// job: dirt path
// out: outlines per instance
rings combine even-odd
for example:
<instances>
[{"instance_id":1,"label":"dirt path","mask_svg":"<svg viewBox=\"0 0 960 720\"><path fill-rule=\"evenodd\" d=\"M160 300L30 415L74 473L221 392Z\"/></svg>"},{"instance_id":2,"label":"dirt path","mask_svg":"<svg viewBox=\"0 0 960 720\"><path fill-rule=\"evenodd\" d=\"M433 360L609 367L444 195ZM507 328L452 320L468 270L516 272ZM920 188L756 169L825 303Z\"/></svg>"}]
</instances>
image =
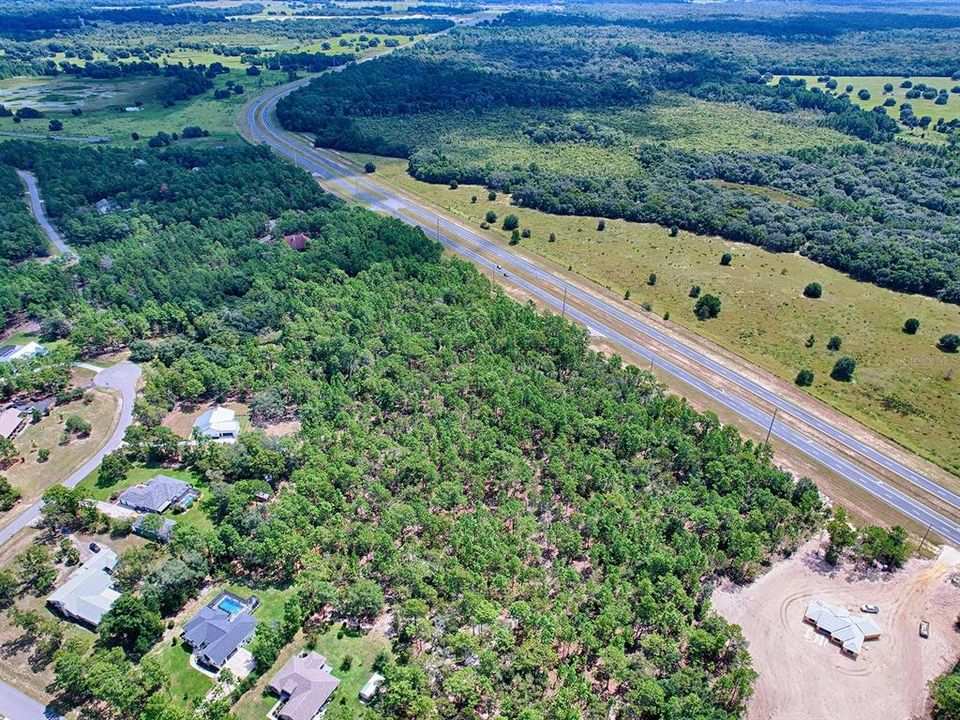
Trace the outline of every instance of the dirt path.
<instances>
[{"instance_id":1,"label":"dirt path","mask_svg":"<svg viewBox=\"0 0 960 720\"><path fill-rule=\"evenodd\" d=\"M872 571L862 572L851 566L833 569L822 560L814 540L749 587L725 586L714 594L713 605L720 614L743 628L759 678L748 710L751 720L871 720L920 718L927 716L928 681L950 668L960 654L960 633L953 627L960 607L960 590L953 581L960 583L960 553L948 548L934 561L911 560L903 570L892 575ZM815 597L856 610L864 603L877 604L881 610L876 619L884 632L879 640L866 643L861 657L853 660L802 620L809 601ZM925 640L917 635L920 619L930 621L930 638Z\"/></svg>"}]
</instances>

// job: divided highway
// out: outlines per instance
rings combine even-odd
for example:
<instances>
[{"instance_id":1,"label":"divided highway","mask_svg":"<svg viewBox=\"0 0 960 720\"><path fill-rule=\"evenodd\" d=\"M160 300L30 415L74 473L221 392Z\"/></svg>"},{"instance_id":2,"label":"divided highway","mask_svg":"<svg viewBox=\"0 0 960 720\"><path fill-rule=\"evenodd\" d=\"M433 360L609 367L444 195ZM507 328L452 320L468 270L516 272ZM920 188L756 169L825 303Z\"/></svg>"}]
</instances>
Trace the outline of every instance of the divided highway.
<instances>
[{"instance_id":1,"label":"divided highway","mask_svg":"<svg viewBox=\"0 0 960 720\"><path fill-rule=\"evenodd\" d=\"M643 339L653 340L712 374L747 391L753 397L838 440L853 452L901 477L959 510L960 496L784 398L599 297L561 279L531 261L517 255L493 241L421 206L347 165L333 153L311 147L300 138L281 129L273 113L277 100L308 81L303 80L267 91L248 106L241 120L247 133L256 142L266 143L273 151L310 171L334 192L415 225L459 255L481 267L503 275L510 283L558 311L564 306L567 315L633 353L655 362L657 366L731 411L766 430L773 420L770 413L753 403L727 393L685 369L656 354L642 344ZM821 463L855 485L932 530L947 541L960 546L960 525L890 485L816 440L791 427L775 423L771 434L807 457ZM565 295L589 310L585 313L564 302ZM615 329L612 325L629 328L630 337ZM536 280L535 285L517 273Z\"/></svg>"}]
</instances>

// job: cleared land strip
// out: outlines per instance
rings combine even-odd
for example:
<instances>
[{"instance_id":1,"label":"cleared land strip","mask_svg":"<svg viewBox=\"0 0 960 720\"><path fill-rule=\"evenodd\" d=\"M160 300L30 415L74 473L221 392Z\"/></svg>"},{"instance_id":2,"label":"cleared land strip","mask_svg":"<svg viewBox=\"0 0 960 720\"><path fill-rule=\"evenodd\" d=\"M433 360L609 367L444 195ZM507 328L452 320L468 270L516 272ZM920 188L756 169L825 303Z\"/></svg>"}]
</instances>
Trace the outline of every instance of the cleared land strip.
<instances>
[{"instance_id":1,"label":"cleared land strip","mask_svg":"<svg viewBox=\"0 0 960 720\"><path fill-rule=\"evenodd\" d=\"M784 422L773 423L771 434L799 452L839 474L848 481L954 544L960 544L960 524L877 477L849 459L850 455L882 467L888 473L896 474L939 500L936 504L956 510L960 505L960 498L910 467L828 423L814 411L802 408L714 359L696 351L602 298L601 292L589 292L444 216L440 211L422 209L423 201L403 195L368 177L363 177L334 153L313 148L280 129L271 114L277 100L300 83L269 91L248 106L241 120L253 141L266 142L277 152L311 171L337 194L366 203L372 208L412 222L459 254L482 267L499 271L498 264L527 274L530 281L513 275L509 281L553 308L566 312L572 299L588 307L588 312L572 307L567 314L636 355L650 359L667 372L753 424L766 427L772 423L771 413L743 398L718 388L702 378L715 374L749 392L766 404L819 432L829 434L849 450L844 455ZM647 346L652 341L667 347L673 355L697 362L704 372L693 374L668 359L656 356ZM610 326L611 322L630 327L629 337ZM645 344L637 343L636 336L644 335Z\"/></svg>"}]
</instances>

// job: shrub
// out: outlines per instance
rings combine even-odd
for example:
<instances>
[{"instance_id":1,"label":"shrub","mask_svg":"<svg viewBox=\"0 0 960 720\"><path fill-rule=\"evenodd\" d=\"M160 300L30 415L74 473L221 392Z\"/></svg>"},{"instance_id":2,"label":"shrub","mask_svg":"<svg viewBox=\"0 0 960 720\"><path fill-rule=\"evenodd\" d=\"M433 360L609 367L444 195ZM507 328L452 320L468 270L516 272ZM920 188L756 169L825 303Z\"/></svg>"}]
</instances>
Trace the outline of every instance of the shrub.
<instances>
[{"instance_id":1,"label":"shrub","mask_svg":"<svg viewBox=\"0 0 960 720\"><path fill-rule=\"evenodd\" d=\"M918 332L920 325L920 321L915 318L908 318L904 323L903 328L903 332L907 334L914 335Z\"/></svg>"},{"instance_id":2,"label":"shrub","mask_svg":"<svg viewBox=\"0 0 960 720\"><path fill-rule=\"evenodd\" d=\"M478 195L472 195L471 198L471 204L476 204L478 199L477 196Z\"/></svg>"},{"instance_id":3,"label":"shrub","mask_svg":"<svg viewBox=\"0 0 960 720\"><path fill-rule=\"evenodd\" d=\"M843 356L838 359L834 365L831 375L834 380L845 382L852 380L856 367L856 360L848 356Z\"/></svg>"},{"instance_id":4,"label":"shrub","mask_svg":"<svg viewBox=\"0 0 960 720\"><path fill-rule=\"evenodd\" d=\"M598 221L597 230L599 231L604 231L605 229L605 221L606 220L602 219Z\"/></svg>"},{"instance_id":5,"label":"shrub","mask_svg":"<svg viewBox=\"0 0 960 720\"><path fill-rule=\"evenodd\" d=\"M701 289L699 285L693 285L689 292L689 297L694 299L700 297Z\"/></svg>"},{"instance_id":6,"label":"shrub","mask_svg":"<svg viewBox=\"0 0 960 720\"><path fill-rule=\"evenodd\" d=\"M699 298L694 307L695 316L700 320L705 320L717 317L721 308L721 301L719 297L710 294L706 294Z\"/></svg>"},{"instance_id":7,"label":"shrub","mask_svg":"<svg viewBox=\"0 0 960 720\"><path fill-rule=\"evenodd\" d=\"M188 126L183 128L181 136L185 139L191 139L205 137L210 134L199 126Z\"/></svg>"},{"instance_id":8,"label":"shrub","mask_svg":"<svg viewBox=\"0 0 960 720\"><path fill-rule=\"evenodd\" d=\"M92 428L89 422L77 415L71 415L66 418L65 425L65 431L70 434L74 434L80 437L85 437L89 435L92 430Z\"/></svg>"},{"instance_id":9,"label":"shrub","mask_svg":"<svg viewBox=\"0 0 960 720\"><path fill-rule=\"evenodd\" d=\"M670 227L669 232L669 236L671 237L675 237L678 235L679 229L676 225L674 225Z\"/></svg>"},{"instance_id":10,"label":"shrub","mask_svg":"<svg viewBox=\"0 0 960 720\"><path fill-rule=\"evenodd\" d=\"M556 242L556 236L555 232L551 232L549 235L548 242L552 242L550 243Z\"/></svg>"},{"instance_id":11,"label":"shrub","mask_svg":"<svg viewBox=\"0 0 960 720\"><path fill-rule=\"evenodd\" d=\"M364 166L364 171L368 174L376 172L376 166L373 162L367 161Z\"/></svg>"},{"instance_id":12,"label":"shrub","mask_svg":"<svg viewBox=\"0 0 960 720\"><path fill-rule=\"evenodd\" d=\"M805 343L806 348L811 348L814 346L815 342L815 336L812 334L810 334L807 339Z\"/></svg>"},{"instance_id":13,"label":"shrub","mask_svg":"<svg viewBox=\"0 0 960 720\"><path fill-rule=\"evenodd\" d=\"M806 285L803 291L803 295L806 297L816 299L822 297L822 287L820 283L816 282L811 282Z\"/></svg>"},{"instance_id":14,"label":"shrub","mask_svg":"<svg viewBox=\"0 0 960 720\"><path fill-rule=\"evenodd\" d=\"M955 353L960 349L960 335L952 333L941 336L937 346L942 352Z\"/></svg>"},{"instance_id":15,"label":"shrub","mask_svg":"<svg viewBox=\"0 0 960 720\"><path fill-rule=\"evenodd\" d=\"M48 125L49 130L54 132L63 130L63 122L58 119L51 119Z\"/></svg>"},{"instance_id":16,"label":"shrub","mask_svg":"<svg viewBox=\"0 0 960 720\"><path fill-rule=\"evenodd\" d=\"M458 189L459 185L457 180L451 180L448 185L449 189L454 190Z\"/></svg>"},{"instance_id":17,"label":"shrub","mask_svg":"<svg viewBox=\"0 0 960 720\"><path fill-rule=\"evenodd\" d=\"M833 336L828 340L827 347L828 351L837 351L841 348L842 342L842 338L838 336Z\"/></svg>"},{"instance_id":18,"label":"shrub","mask_svg":"<svg viewBox=\"0 0 960 720\"><path fill-rule=\"evenodd\" d=\"M485 216L485 221L492 224L496 221L498 216L496 212L492 210L488 210Z\"/></svg>"},{"instance_id":19,"label":"shrub","mask_svg":"<svg viewBox=\"0 0 960 720\"><path fill-rule=\"evenodd\" d=\"M503 229L509 231L517 229L519 226L519 218L514 214L509 214L504 218L503 223Z\"/></svg>"},{"instance_id":20,"label":"shrub","mask_svg":"<svg viewBox=\"0 0 960 720\"><path fill-rule=\"evenodd\" d=\"M813 371L809 369L801 369L798 373L795 379L795 384L801 387L808 387L812 385L815 377Z\"/></svg>"},{"instance_id":21,"label":"shrub","mask_svg":"<svg viewBox=\"0 0 960 720\"><path fill-rule=\"evenodd\" d=\"M521 237L526 238L530 238L532 233L530 229L528 228L524 228L521 232Z\"/></svg>"},{"instance_id":22,"label":"shrub","mask_svg":"<svg viewBox=\"0 0 960 720\"><path fill-rule=\"evenodd\" d=\"M39 448L37 455L37 461L41 463L45 462L49 459L50 455L50 448Z\"/></svg>"},{"instance_id":23,"label":"shrub","mask_svg":"<svg viewBox=\"0 0 960 720\"><path fill-rule=\"evenodd\" d=\"M514 246L520 244L520 233L518 229L514 228L512 232L510 240L508 245Z\"/></svg>"},{"instance_id":24,"label":"shrub","mask_svg":"<svg viewBox=\"0 0 960 720\"><path fill-rule=\"evenodd\" d=\"M132 132L131 135L131 139L135 141L137 141L141 138L138 132Z\"/></svg>"},{"instance_id":25,"label":"shrub","mask_svg":"<svg viewBox=\"0 0 960 720\"><path fill-rule=\"evenodd\" d=\"M655 286L657 282L657 276L655 273L651 273L648 277L647 284L650 286Z\"/></svg>"},{"instance_id":26,"label":"shrub","mask_svg":"<svg viewBox=\"0 0 960 720\"><path fill-rule=\"evenodd\" d=\"M497 198L497 193L494 191L489 191L487 197L488 201L495 201Z\"/></svg>"},{"instance_id":27,"label":"shrub","mask_svg":"<svg viewBox=\"0 0 960 720\"><path fill-rule=\"evenodd\" d=\"M631 292L628 288L624 293L624 300L629 300L631 296Z\"/></svg>"},{"instance_id":28,"label":"shrub","mask_svg":"<svg viewBox=\"0 0 960 720\"><path fill-rule=\"evenodd\" d=\"M720 266L730 266L732 262L732 254L728 252L722 254L720 261Z\"/></svg>"}]
</instances>

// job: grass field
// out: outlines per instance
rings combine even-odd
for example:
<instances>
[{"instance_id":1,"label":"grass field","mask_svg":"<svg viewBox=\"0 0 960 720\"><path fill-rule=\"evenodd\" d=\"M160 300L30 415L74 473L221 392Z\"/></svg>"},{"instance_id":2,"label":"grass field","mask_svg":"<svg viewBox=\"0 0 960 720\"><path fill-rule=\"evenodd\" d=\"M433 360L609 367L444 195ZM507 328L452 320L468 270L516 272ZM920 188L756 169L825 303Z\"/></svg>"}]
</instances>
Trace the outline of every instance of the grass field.
<instances>
[{"instance_id":1,"label":"grass field","mask_svg":"<svg viewBox=\"0 0 960 720\"><path fill-rule=\"evenodd\" d=\"M161 77L101 80L68 76L44 77L19 77L0 80L0 103L13 110L26 106L44 111L46 117L14 123L11 117L0 118L0 133L4 136L49 136L93 138L108 138L112 145L144 147L157 132L180 133L187 126L199 126L209 132L209 136L180 142L214 144L237 140L239 135L235 119L241 106L264 89L287 80L286 73L263 69L261 76L248 77L239 57L225 57L209 51L178 49L162 56L160 62L206 64L219 62L230 68L232 72L215 77L213 88L202 95L179 102L171 108L164 107L157 94L167 81ZM268 50L310 51L331 54L354 52L353 46L360 34L347 34L342 37L351 42L351 47L339 47L339 38L317 39L302 43L270 44ZM244 86L246 93L223 100L214 100L213 93L231 80ZM363 57L387 51L382 42L377 48L365 48L356 55ZM369 35L384 40L391 38L403 45L409 42L407 36ZM63 122L63 129L55 133L49 132L49 123L53 118ZM136 106L138 102L142 104L140 111L127 112L124 108ZM77 118L70 113L79 108L83 114ZM327 51L321 47L324 41L332 45ZM254 41L260 36L252 36L249 44L261 44ZM132 138L133 132L140 135L139 141ZM212 42L221 42L223 38L211 38Z\"/></svg>"},{"instance_id":2,"label":"grass field","mask_svg":"<svg viewBox=\"0 0 960 720\"><path fill-rule=\"evenodd\" d=\"M361 706L358 697L359 692L372 673L374 660L381 651L389 652L390 646L388 640L376 631L365 634L345 632L341 638L337 636L343 624L337 623L325 632L314 637L312 649L325 656L329 665L333 666L333 675L340 680L340 685L330 702L354 706L357 711ZM277 698L266 690L268 683L280 668L297 653L311 650L310 644L301 634L283 650L275 663L241 699L233 708L233 713L240 720L264 720L270 710L277 703ZM352 661L348 670L344 669L344 659L349 656Z\"/></svg>"},{"instance_id":3,"label":"grass field","mask_svg":"<svg viewBox=\"0 0 960 720\"><path fill-rule=\"evenodd\" d=\"M22 497L20 504L25 507L41 496L46 489L66 479L106 442L118 418L119 408L118 398L114 393L99 389L93 389L88 392L90 403L81 400L52 408L50 414L35 424L29 424L13 442L23 460L6 471L6 475L13 485L21 491ZM59 444L65 421L71 415L76 415L91 423L92 431L87 438L74 438L66 445ZM50 449L49 459L42 463L37 460L38 451L42 448Z\"/></svg>"},{"instance_id":4,"label":"grass field","mask_svg":"<svg viewBox=\"0 0 960 720\"><path fill-rule=\"evenodd\" d=\"M851 101L863 107L870 109L882 104L886 98L893 97L897 104L886 109L890 117L899 118L899 105L909 101L916 117L929 116L933 119L932 127L940 117L947 121L960 118L960 94L949 92L953 87L960 86L960 81L954 81L947 77L875 76L834 76L838 84L837 93L844 92L847 85L852 85L853 89L849 94ZM906 79L911 80L914 84L923 83L938 90L945 88L948 92L948 100L946 105L937 105L934 101L921 98L909 99L905 97L907 90L899 86ZM819 87L825 90L825 84L818 82L816 76L789 76L794 79L805 79L808 87ZM861 100L857 94L862 89L868 90L871 97L867 100ZM886 93L883 86L888 83L894 84L893 92ZM909 133L918 136L923 132L919 129L914 129ZM779 78L775 77L772 82L776 83Z\"/></svg>"},{"instance_id":5,"label":"grass field","mask_svg":"<svg viewBox=\"0 0 960 720\"><path fill-rule=\"evenodd\" d=\"M676 94L661 93L652 105L646 108L599 112L499 109L485 113L479 118L473 111L355 119L356 125L363 134L417 147L437 147L457 165L481 166L487 164L502 168L535 163L544 171L575 174L579 176L624 178L640 170L633 152L643 144L660 142L677 149L710 152L731 151L764 152L851 144L851 137L817 126L815 117L799 114L790 118L733 104L707 102ZM611 138L609 143L583 142L555 142L538 144L528 135L539 126L553 123L591 125Z\"/></svg>"},{"instance_id":6,"label":"grass field","mask_svg":"<svg viewBox=\"0 0 960 720\"><path fill-rule=\"evenodd\" d=\"M753 246L681 232L674 239L660 226L607 219L605 231L597 231L598 218L554 215L511 206L507 195L489 203L485 188L462 185L455 190L410 179L403 160L376 157L377 173L401 186L447 208L477 227L491 208L502 218L510 212L518 214L522 228L531 228L532 238L521 240L521 245L621 294L630 289L632 302L651 304L652 312L690 329L792 382L800 368L811 368L817 376L810 393L957 475L960 471L960 356L941 353L935 346L941 334L960 331L960 309L929 298L898 293L860 282L795 254L773 254ZM704 293L718 294L723 304L719 318L702 323L694 318L689 290L696 283ZM853 355L859 363L854 383L837 383L828 377L833 364L840 354ZM820 300L803 298L802 288L810 281L819 281L825 290ZM907 317L921 319L920 333L912 337L900 331ZM835 334L844 340L839 353L827 351L826 342ZM719 258L726 251L735 255L731 267L720 267ZM505 242L511 235L497 226L491 230ZM650 273L657 273L656 286L646 284ZM810 334L816 339L812 349L805 346ZM362 163L371 156L348 155ZM550 232L556 233L557 242L548 242Z\"/></svg>"}]
</instances>

